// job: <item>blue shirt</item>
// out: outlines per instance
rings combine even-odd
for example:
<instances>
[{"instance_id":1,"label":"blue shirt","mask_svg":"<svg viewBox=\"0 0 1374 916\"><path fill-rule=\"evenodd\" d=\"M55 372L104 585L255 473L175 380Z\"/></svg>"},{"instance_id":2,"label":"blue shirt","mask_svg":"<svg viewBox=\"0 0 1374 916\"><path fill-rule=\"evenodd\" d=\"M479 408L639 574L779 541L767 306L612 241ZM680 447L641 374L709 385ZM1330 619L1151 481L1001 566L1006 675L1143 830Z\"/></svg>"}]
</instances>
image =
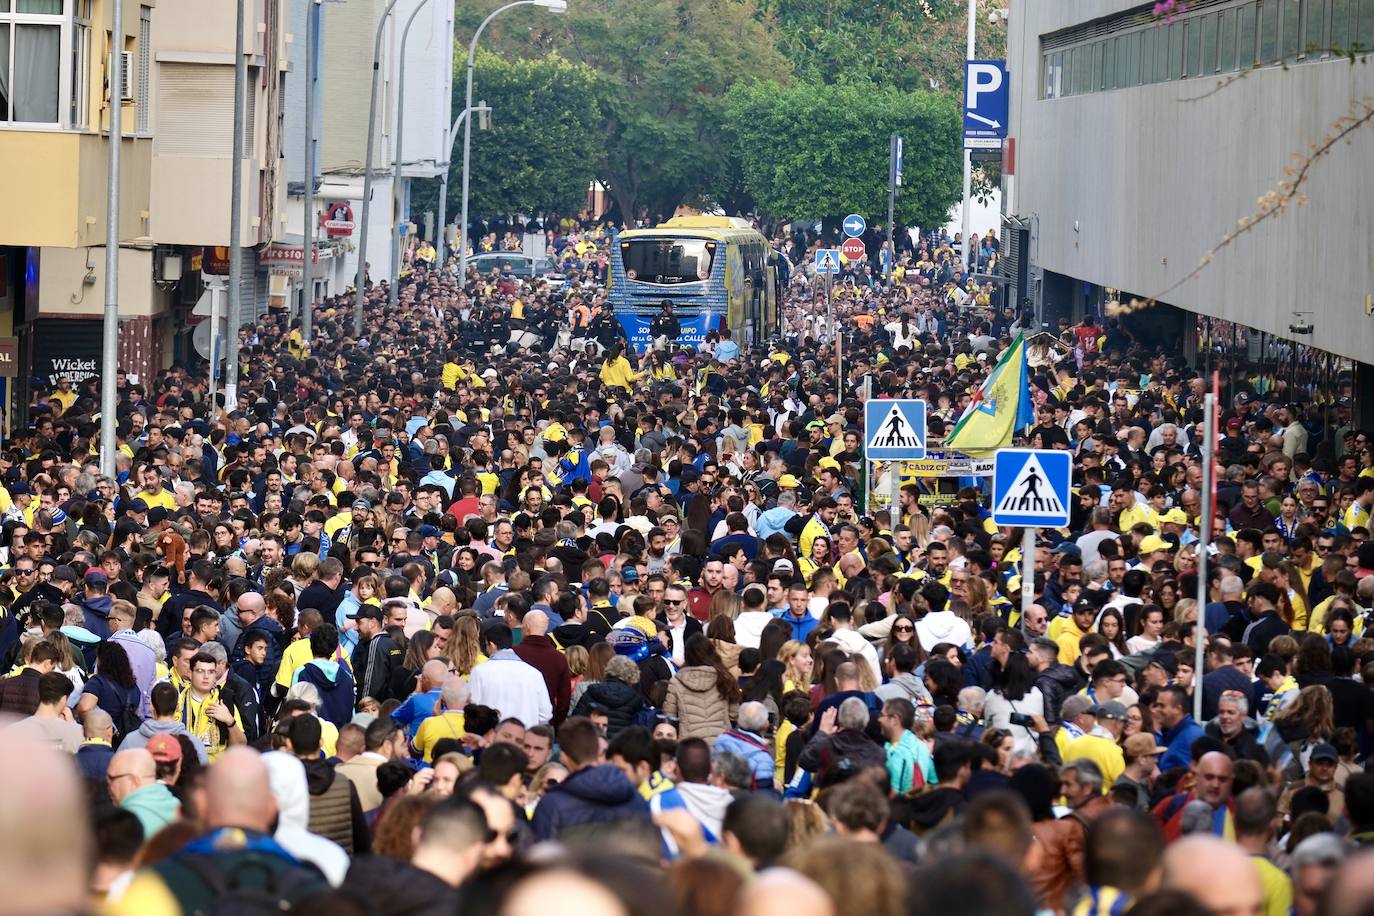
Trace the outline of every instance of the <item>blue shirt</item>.
<instances>
[{"instance_id":1,"label":"blue shirt","mask_svg":"<svg viewBox=\"0 0 1374 916\"><path fill-rule=\"evenodd\" d=\"M1160 741L1168 748L1159 760L1159 769L1163 771L1176 767L1188 767L1191 763L1190 749L1192 742L1205 734L1203 727L1196 722L1190 714L1185 714L1184 718L1173 728L1164 730L1160 735Z\"/></svg>"}]
</instances>

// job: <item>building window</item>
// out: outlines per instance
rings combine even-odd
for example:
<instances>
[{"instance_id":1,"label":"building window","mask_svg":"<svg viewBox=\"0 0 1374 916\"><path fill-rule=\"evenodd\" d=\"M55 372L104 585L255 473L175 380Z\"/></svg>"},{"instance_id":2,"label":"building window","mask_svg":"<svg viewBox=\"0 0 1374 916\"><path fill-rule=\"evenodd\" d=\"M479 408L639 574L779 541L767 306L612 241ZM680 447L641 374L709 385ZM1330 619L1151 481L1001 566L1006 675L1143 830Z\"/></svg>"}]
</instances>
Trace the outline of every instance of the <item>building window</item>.
<instances>
[{"instance_id":1,"label":"building window","mask_svg":"<svg viewBox=\"0 0 1374 916\"><path fill-rule=\"evenodd\" d=\"M71 75L69 126L78 129L87 127L89 120L90 98L90 72L89 65L91 50L91 0L75 0L72 10Z\"/></svg>"},{"instance_id":2,"label":"building window","mask_svg":"<svg viewBox=\"0 0 1374 916\"><path fill-rule=\"evenodd\" d=\"M62 50L67 21L64 17L64 0L15 0L0 3L0 122L11 124L59 124L63 114L61 102L64 77L70 79L70 67L65 65Z\"/></svg>"}]
</instances>

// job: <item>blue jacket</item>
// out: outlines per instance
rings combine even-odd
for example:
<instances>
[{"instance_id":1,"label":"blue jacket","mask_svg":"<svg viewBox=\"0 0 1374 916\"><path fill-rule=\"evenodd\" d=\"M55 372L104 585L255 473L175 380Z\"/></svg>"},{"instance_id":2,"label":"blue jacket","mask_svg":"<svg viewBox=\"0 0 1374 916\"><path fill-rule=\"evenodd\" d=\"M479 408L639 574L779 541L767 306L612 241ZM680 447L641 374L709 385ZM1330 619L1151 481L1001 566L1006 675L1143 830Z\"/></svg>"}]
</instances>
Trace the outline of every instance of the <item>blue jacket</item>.
<instances>
[{"instance_id":1,"label":"blue jacket","mask_svg":"<svg viewBox=\"0 0 1374 916\"><path fill-rule=\"evenodd\" d=\"M355 697L355 683L347 666L331 660L313 659L298 669L295 682L306 682L315 685L321 697L320 716L338 727L347 724L353 716Z\"/></svg>"},{"instance_id":2,"label":"blue jacket","mask_svg":"<svg viewBox=\"0 0 1374 916\"><path fill-rule=\"evenodd\" d=\"M649 806L621 770L611 764L602 764L580 770L549 789L536 807L531 826L536 838L542 840L552 839L570 828L629 819L649 820Z\"/></svg>"},{"instance_id":3,"label":"blue jacket","mask_svg":"<svg viewBox=\"0 0 1374 916\"><path fill-rule=\"evenodd\" d=\"M1184 718L1173 728L1164 730L1159 738L1168 750L1159 759L1159 769L1163 771L1176 767L1186 767L1191 764L1190 749L1192 743L1205 734L1204 728L1196 722L1190 714L1185 714Z\"/></svg>"},{"instance_id":4,"label":"blue jacket","mask_svg":"<svg viewBox=\"0 0 1374 916\"><path fill-rule=\"evenodd\" d=\"M753 790L773 789L776 765L773 753L766 740L753 733L735 728L731 728L717 736L713 749L714 754L725 751L737 754L746 760L750 765L754 780Z\"/></svg>"},{"instance_id":5,"label":"blue jacket","mask_svg":"<svg viewBox=\"0 0 1374 916\"><path fill-rule=\"evenodd\" d=\"M408 739L413 740L424 720L434 715L436 706L441 698L441 689L437 688L425 693L412 695L391 713L391 718L406 730Z\"/></svg>"},{"instance_id":6,"label":"blue jacket","mask_svg":"<svg viewBox=\"0 0 1374 916\"><path fill-rule=\"evenodd\" d=\"M259 689L261 697L265 698L271 696L272 685L279 666L283 647L286 641L284 629L276 619L265 614L243 629L242 634L236 642L231 662L236 662L244 659L244 639L249 633L261 631L267 633L267 658L259 670L255 686Z\"/></svg>"},{"instance_id":7,"label":"blue jacket","mask_svg":"<svg viewBox=\"0 0 1374 916\"><path fill-rule=\"evenodd\" d=\"M809 613L799 619L792 616L786 608L774 613L774 616L788 623L791 629L789 639L805 643L809 635L819 624L819 620Z\"/></svg>"}]
</instances>

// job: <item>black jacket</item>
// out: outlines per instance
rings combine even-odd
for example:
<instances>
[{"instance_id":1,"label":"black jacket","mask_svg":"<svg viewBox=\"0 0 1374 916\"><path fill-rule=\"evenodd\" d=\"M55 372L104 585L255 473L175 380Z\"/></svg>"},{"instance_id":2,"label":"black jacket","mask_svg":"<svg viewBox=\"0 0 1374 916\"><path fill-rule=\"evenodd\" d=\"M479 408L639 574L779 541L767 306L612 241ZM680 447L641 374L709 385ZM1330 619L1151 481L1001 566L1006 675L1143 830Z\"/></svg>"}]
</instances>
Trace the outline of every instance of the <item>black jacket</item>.
<instances>
[{"instance_id":1,"label":"black jacket","mask_svg":"<svg viewBox=\"0 0 1374 916\"><path fill-rule=\"evenodd\" d=\"M402 665L402 651L388 633L382 632L368 640L359 642L354 650L351 661L359 699L369 695L381 702L391 697L392 674Z\"/></svg>"},{"instance_id":2,"label":"black jacket","mask_svg":"<svg viewBox=\"0 0 1374 916\"><path fill-rule=\"evenodd\" d=\"M1060 709L1065 699L1082 688L1086 684L1073 667L1057 663L1037 676L1035 684L1040 690L1044 698L1045 714L1047 720L1052 723L1059 721Z\"/></svg>"},{"instance_id":3,"label":"black jacket","mask_svg":"<svg viewBox=\"0 0 1374 916\"><path fill-rule=\"evenodd\" d=\"M612 739L626 728L634 724L636 716L644 705L644 701L637 689L615 678L609 677L603 681L589 686L571 713L575 716L586 716L595 708L606 711L608 721L607 738Z\"/></svg>"},{"instance_id":4,"label":"black jacket","mask_svg":"<svg viewBox=\"0 0 1374 916\"><path fill-rule=\"evenodd\" d=\"M669 342L675 341L680 334L680 326L676 317L672 313L665 315L661 313L653 318L650 324L650 337L666 337Z\"/></svg>"}]
</instances>

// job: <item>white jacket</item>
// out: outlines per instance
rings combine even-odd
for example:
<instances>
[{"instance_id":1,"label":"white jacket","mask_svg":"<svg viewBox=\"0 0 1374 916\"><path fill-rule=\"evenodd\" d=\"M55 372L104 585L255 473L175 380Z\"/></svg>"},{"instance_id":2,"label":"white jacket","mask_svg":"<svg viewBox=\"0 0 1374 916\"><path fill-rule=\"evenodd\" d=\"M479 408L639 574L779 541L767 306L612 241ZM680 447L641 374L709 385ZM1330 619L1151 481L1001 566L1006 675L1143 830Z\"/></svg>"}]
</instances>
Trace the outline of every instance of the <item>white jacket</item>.
<instances>
[{"instance_id":1,"label":"white jacket","mask_svg":"<svg viewBox=\"0 0 1374 916\"><path fill-rule=\"evenodd\" d=\"M488 706L498 710L502 718L516 717L528 728L551 721L553 711L547 686L540 671L522 660L510 648L496 652L489 661L474 668L469 679L470 696L473 703Z\"/></svg>"},{"instance_id":2,"label":"white jacket","mask_svg":"<svg viewBox=\"0 0 1374 916\"><path fill-rule=\"evenodd\" d=\"M972 632L968 623L951 611L930 612L916 623L916 633L923 649L929 653L938 643L948 643L961 647L972 646Z\"/></svg>"}]
</instances>

